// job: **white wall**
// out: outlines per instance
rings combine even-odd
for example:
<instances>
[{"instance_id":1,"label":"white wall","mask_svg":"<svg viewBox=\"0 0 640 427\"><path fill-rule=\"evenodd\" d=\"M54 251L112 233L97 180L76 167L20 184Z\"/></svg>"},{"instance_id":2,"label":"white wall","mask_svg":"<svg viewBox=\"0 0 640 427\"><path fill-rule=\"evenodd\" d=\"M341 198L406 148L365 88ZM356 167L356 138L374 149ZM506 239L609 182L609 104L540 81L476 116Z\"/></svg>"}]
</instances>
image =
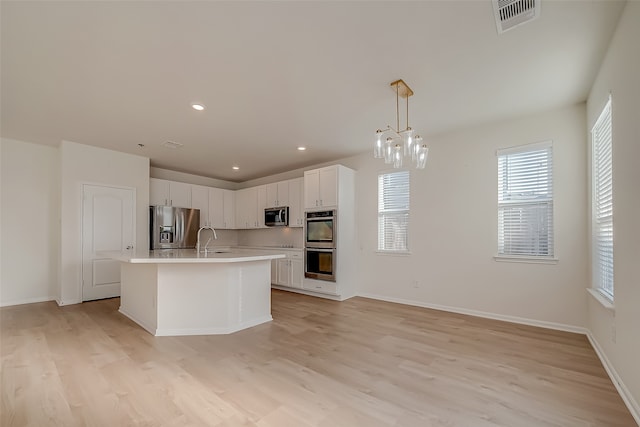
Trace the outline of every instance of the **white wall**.
<instances>
[{"instance_id":1,"label":"white wall","mask_svg":"<svg viewBox=\"0 0 640 427\"><path fill-rule=\"evenodd\" d=\"M615 34L588 99L588 130L592 128L611 92L612 100L614 236L614 276L615 310L608 310L593 298L589 297L588 324L593 339L610 364L622 387L623 395L634 410L636 418L640 423L640 223L640 51L638 44L640 38L640 3L633 1L627 3Z\"/></svg>"},{"instance_id":2,"label":"white wall","mask_svg":"<svg viewBox=\"0 0 640 427\"><path fill-rule=\"evenodd\" d=\"M79 303L82 297L81 282L82 249L81 245L82 183L109 185L134 188L136 192L136 244L138 248L148 248L149 165L149 158L63 141L60 147L61 205L60 284L57 300L60 305Z\"/></svg>"},{"instance_id":3,"label":"white wall","mask_svg":"<svg viewBox=\"0 0 640 427\"><path fill-rule=\"evenodd\" d=\"M0 260L0 306L11 305L50 300L54 299L58 265L58 255L59 235L58 231L59 209L58 166L58 148L7 139L2 139L1 144L1 214L2 246Z\"/></svg>"},{"instance_id":4,"label":"white wall","mask_svg":"<svg viewBox=\"0 0 640 427\"><path fill-rule=\"evenodd\" d=\"M584 290L588 277L586 226L587 185L586 162L585 104L582 104L529 117L449 133L432 139L427 168L422 171L411 171L410 256L376 255L377 235L377 174L390 170L381 160L375 159L368 153L340 162L357 170L356 185L356 202L360 251L358 265L360 273L358 287L359 294L390 300L572 330L582 331L586 325L587 297ZM557 265L497 262L493 258L497 251L497 168L496 149L553 139L555 231Z\"/></svg>"}]
</instances>

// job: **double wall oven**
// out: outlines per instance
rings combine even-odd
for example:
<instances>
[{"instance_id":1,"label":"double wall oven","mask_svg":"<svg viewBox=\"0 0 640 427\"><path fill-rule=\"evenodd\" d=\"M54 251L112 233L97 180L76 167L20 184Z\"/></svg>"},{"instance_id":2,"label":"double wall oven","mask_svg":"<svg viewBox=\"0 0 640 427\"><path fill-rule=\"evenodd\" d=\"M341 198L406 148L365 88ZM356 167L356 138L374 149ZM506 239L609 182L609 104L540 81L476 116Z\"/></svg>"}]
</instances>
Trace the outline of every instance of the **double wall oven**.
<instances>
[{"instance_id":1,"label":"double wall oven","mask_svg":"<svg viewBox=\"0 0 640 427\"><path fill-rule=\"evenodd\" d=\"M331 281L336 282L335 270L336 266L336 210L322 211L306 212L305 217L305 277L313 279Z\"/></svg>"}]
</instances>

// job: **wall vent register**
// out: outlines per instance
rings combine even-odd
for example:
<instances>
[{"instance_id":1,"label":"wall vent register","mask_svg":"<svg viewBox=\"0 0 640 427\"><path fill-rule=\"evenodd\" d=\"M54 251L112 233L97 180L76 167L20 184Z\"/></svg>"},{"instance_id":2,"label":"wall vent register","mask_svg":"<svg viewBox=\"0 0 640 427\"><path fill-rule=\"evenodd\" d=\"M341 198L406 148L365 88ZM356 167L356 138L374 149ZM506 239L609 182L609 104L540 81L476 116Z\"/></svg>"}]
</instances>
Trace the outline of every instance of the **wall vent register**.
<instances>
[{"instance_id":1,"label":"wall vent register","mask_svg":"<svg viewBox=\"0 0 640 427\"><path fill-rule=\"evenodd\" d=\"M498 33L501 34L520 25L535 19L540 16L540 6L541 0L493 0L493 4L496 23Z\"/></svg>"}]
</instances>

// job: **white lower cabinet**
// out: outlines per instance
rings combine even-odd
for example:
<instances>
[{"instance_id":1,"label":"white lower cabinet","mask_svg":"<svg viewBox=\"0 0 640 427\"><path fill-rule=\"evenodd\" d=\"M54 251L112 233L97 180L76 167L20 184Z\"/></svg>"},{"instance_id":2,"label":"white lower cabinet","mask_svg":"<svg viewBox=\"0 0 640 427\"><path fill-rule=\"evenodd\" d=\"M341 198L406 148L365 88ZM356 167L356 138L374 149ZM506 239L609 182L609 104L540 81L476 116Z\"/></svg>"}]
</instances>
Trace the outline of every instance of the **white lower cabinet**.
<instances>
[{"instance_id":1,"label":"white lower cabinet","mask_svg":"<svg viewBox=\"0 0 640 427\"><path fill-rule=\"evenodd\" d=\"M304 265L302 257L302 254L300 254L300 259L291 259L291 287L296 288L302 288L303 279L304 273Z\"/></svg>"},{"instance_id":2,"label":"white lower cabinet","mask_svg":"<svg viewBox=\"0 0 640 427\"><path fill-rule=\"evenodd\" d=\"M302 289L303 269L303 255L302 251L286 251L286 258L277 259L272 261L272 270L271 275L273 284L280 286Z\"/></svg>"}]
</instances>

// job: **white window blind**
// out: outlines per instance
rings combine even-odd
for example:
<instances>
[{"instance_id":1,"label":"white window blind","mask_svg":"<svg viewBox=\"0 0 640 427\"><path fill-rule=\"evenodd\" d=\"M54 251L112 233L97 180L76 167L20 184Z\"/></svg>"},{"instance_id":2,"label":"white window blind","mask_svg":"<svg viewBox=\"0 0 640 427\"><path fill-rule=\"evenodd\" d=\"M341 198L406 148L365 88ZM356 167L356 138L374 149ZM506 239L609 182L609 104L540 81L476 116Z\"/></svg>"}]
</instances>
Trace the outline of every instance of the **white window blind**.
<instances>
[{"instance_id":1,"label":"white window blind","mask_svg":"<svg viewBox=\"0 0 640 427\"><path fill-rule=\"evenodd\" d=\"M392 172L378 175L378 250L392 252L404 252L408 251L407 237L408 232L410 190L410 175L409 171Z\"/></svg>"},{"instance_id":2,"label":"white window blind","mask_svg":"<svg viewBox=\"0 0 640 427\"><path fill-rule=\"evenodd\" d=\"M548 142L532 144L498 151L498 256L550 259L554 257L553 216L553 204L552 143Z\"/></svg>"},{"instance_id":3,"label":"white window blind","mask_svg":"<svg viewBox=\"0 0 640 427\"><path fill-rule=\"evenodd\" d=\"M612 191L613 187L612 176L612 131L611 100L610 98L592 130L592 150L593 186L592 203L593 215L593 252L594 286L613 301L614 284L613 265L613 198Z\"/></svg>"}]
</instances>

